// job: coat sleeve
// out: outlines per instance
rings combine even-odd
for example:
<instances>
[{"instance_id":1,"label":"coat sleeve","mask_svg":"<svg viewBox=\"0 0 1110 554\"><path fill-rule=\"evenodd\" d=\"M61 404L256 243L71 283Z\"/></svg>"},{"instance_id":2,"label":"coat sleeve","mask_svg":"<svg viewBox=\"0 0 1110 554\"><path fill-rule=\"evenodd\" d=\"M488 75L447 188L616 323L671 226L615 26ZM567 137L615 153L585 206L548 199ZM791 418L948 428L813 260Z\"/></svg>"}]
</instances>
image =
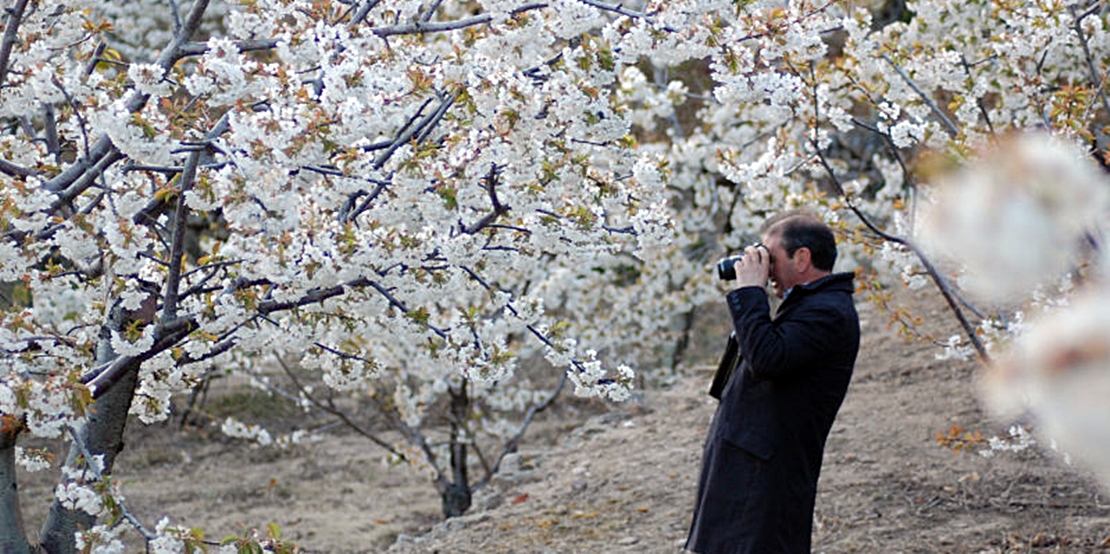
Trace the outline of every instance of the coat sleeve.
<instances>
[{"instance_id":1,"label":"coat sleeve","mask_svg":"<svg viewBox=\"0 0 1110 554\"><path fill-rule=\"evenodd\" d=\"M737 336L751 372L755 377L772 381L793 376L820 363L837 350L838 326L845 324L844 319L835 306L822 303L805 303L792 310L788 317L772 322L765 290L759 287L746 287L729 292L728 302Z\"/></svg>"}]
</instances>

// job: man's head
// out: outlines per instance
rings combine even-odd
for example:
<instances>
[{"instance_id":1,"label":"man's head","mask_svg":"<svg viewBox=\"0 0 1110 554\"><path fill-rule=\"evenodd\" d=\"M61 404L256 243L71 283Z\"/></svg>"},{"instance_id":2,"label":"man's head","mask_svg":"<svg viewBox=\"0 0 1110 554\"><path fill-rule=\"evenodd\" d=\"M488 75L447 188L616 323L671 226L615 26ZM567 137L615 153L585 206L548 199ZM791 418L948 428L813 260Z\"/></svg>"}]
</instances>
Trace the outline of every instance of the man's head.
<instances>
[{"instance_id":1,"label":"man's head","mask_svg":"<svg viewBox=\"0 0 1110 554\"><path fill-rule=\"evenodd\" d=\"M832 231L819 217L804 211L788 211L777 215L766 221L761 229L762 241L771 254L772 261L770 271L771 280L777 296L781 297L794 286L807 283L829 274L834 266L837 255L835 237Z\"/></svg>"}]
</instances>

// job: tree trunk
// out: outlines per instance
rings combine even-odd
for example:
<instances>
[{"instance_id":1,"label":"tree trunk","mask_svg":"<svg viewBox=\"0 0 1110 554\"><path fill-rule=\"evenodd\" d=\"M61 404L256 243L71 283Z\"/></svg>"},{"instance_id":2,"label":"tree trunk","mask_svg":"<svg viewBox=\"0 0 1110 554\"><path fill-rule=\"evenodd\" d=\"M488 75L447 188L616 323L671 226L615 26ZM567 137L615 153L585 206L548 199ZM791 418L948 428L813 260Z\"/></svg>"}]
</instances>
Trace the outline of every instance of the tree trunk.
<instances>
[{"instance_id":1,"label":"tree trunk","mask_svg":"<svg viewBox=\"0 0 1110 554\"><path fill-rule=\"evenodd\" d=\"M462 515L470 508L472 500L472 493L469 481L467 464L468 452L466 441L470 439L465 434L465 425L469 412L469 400L465 380L459 391L450 390L451 402L451 424L450 443L452 479L441 492L444 516L448 518Z\"/></svg>"},{"instance_id":2,"label":"tree trunk","mask_svg":"<svg viewBox=\"0 0 1110 554\"><path fill-rule=\"evenodd\" d=\"M15 453L17 432L0 430L0 554L29 554L30 548L24 531L17 486Z\"/></svg>"},{"instance_id":3,"label":"tree trunk","mask_svg":"<svg viewBox=\"0 0 1110 554\"><path fill-rule=\"evenodd\" d=\"M104 394L93 403L86 426L81 432L81 439L91 455L104 455L104 474L110 473L116 457L123 447L123 434L137 381L138 367L130 370ZM47 554L77 554L73 535L76 531L92 527L95 523L95 518L81 511L70 511L55 500L42 531L40 539L41 546ZM72 444L65 467L78 467L82 449L76 444Z\"/></svg>"}]
</instances>

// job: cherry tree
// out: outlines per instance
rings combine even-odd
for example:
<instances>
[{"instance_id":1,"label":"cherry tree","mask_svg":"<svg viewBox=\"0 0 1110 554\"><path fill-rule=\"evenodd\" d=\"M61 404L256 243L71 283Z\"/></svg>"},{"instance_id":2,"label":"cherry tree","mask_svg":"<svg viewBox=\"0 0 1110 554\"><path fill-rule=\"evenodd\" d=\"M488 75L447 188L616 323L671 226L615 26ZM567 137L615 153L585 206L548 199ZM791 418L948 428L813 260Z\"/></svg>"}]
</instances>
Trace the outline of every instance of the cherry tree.
<instances>
[{"instance_id":1,"label":"cherry tree","mask_svg":"<svg viewBox=\"0 0 1110 554\"><path fill-rule=\"evenodd\" d=\"M1097 281L1097 250L1106 204L1098 185L1078 187L1079 203L1033 194L1052 222L1074 220L1068 206L1083 205L1083 217L1051 236L1077 246L1014 291L1043 283L1033 301L976 297L977 251L954 251L944 239L920 242L922 206L947 204L939 191L950 167L971 167L1010 135L1035 128L1068 145L1059 155L1089 166L1075 178L1097 184L1095 161L1106 163L1109 113L1105 80L1110 52L1106 2L943 0L868 5L830 0L677 0L612 4L596 0L254 0L184 3L13 0L6 5L0 42L0 281L5 282L0 389L0 526L4 552L119 551L122 534L135 529L155 552L198 548L198 535L169 521L152 526L130 511L111 474L128 418L150 423L168 417L173 398L204 379L209 366L253 368L270 360L291 360L328 387L370 399L390 414L407 443L381 447L429 469L450 514L468 505L467 462L481 434L498 438L501 453L511 450L521 428L496 419L477 425L465 413L538 410L559 392L520 378L522 361L543 356L579 394L624 399L633 383L631 365L658 367L663 347L689 326L698 307L719 300L711 261L753 239L767 213L796 205L818 209L838 229L871 297L914 333L911 315L889 303L889 286L938 286L963 332L942 345L986 360L1019 330L1018 315L1069 295L1060 282ZM48 522L35 541L22 529L14 466L42 467L48 454L20 446L23 437L59 437L71 444ZM451 425L446 448L429 443L421 425L445 405ZM958 224L974 221L994 195L961 196ZM225 431L259 439L264 431L230 420ZM977 233L1011 232L1004 224Z\"/></svg>"},{"instance_id":2,"label":"cherry tree","mask_svg":"<svg viewBox=\"0 0 1110 554\"><path fill-rule=\"evenodd\" d=\"M150 544L172 549L195 539L175 526L145 524L127 510L110 477L128 415L148 423L167 417L173 395L191 388L210 364L238 364L271 352L294 357L336 390L381 386L402 424L413 429L439 397L478 397L500 406L534 405L535 393L507 388L519 360L539 351L583 394L622 398L632 384L629 368L603 366L597 352L650 348L663 303L637 301L660 286L639 273L672 234L659 160L628 148L628 119L610 93L620 67L602 40L584 32L597 27L598 9L578 2L249 2L211 5L203 0L186 5L86 2L18 2L8 8L0 63L4 239L0 274L15 299L4 311L5 371L1 388L4 551L29 551L14 484L14 463L41 464L45 454L20 448L20 436L67 436L72 444L39 545L48 552L121 549L119 533L135 527ZM437 453L414 435L417 456L434 465Z\"/></svg>"}]
</instances>

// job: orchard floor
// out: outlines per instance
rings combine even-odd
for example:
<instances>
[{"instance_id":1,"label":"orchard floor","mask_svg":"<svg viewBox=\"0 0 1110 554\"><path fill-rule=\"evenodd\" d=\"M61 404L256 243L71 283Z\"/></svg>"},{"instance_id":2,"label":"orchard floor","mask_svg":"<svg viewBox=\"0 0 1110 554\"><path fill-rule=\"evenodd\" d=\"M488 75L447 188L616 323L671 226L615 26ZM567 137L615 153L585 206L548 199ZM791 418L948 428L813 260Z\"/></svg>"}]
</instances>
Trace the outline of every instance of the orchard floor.
<instances>
[{"instance_id":1,"label":"orchard floor","mask_svg":"<svg viewBox=\"0 0 1110 554\"><path fill-rule=\"evenodd\" d=\"M439 499L427 480L408 469L382 466L380 450L352 434L325 433L321 441L284 450L251 448L215 435L159 427L135 430L115 470L132 511L151 527L164 516L172 523L204 528L212 539L273 523L310 553L507 554L680 553L689 521L702 440L716 403L703 392L712 374L708 362L723 334L721 328L699 330L693 349L701 363L643 389L634 401L618 406L557 407L537 424L536 432L507 463L503 475L478 494L474 508L462 517L439 522ZM860 305L864 338L854 380L828 443L815 516L814 553L993 553L1110 552L1110 500L1087 474L1041 448L983 458L981 445L961 453L937 444L936 435L957 426L989 436L1004 431L1008 423L985 416L974 397L975 364L935 360L936 347L901 340L873 306ZM30 529L41 525L52 475L27 475L21 492ZM953 321L937 302L915 300L926 329L947 337Z\"/></svg>"}]
</instances>

